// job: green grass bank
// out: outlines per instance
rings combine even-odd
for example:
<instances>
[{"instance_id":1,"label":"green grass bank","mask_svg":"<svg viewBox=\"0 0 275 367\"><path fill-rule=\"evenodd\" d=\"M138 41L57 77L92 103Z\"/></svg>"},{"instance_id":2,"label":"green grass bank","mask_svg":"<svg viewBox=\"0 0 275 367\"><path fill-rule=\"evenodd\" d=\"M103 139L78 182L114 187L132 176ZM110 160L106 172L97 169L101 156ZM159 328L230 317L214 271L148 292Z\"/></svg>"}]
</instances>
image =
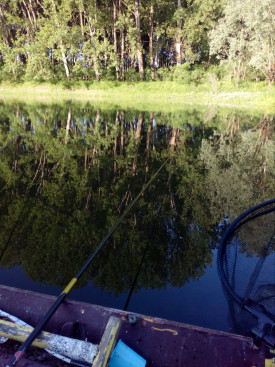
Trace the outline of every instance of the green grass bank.
<instances>
[{"instance_id":1,"label":"green grass bank","mask_svg":"<svg viewBox=\"0 0 275 367\"><path fill-rule=\"evenodd\" d=\"M160 110L180 109L182 104L209 105L225 106L235 108L243 108L253 110L258 110L269 113L274 113L275 109L275 86L270 87L264 82L257 82L243 83L237 87L233 82L219 82L214 85L208 83L192 84L183 84L167 81L123 83L102 81L103 82L56 83L58 84L42 83L4 84L0 84L0 98L9 100L14 99L24 101L56 102L68 100L95 103L103 103L107 105L130 109L132 106L136 109L149 110Z\"/></svg>"}]
</instances>

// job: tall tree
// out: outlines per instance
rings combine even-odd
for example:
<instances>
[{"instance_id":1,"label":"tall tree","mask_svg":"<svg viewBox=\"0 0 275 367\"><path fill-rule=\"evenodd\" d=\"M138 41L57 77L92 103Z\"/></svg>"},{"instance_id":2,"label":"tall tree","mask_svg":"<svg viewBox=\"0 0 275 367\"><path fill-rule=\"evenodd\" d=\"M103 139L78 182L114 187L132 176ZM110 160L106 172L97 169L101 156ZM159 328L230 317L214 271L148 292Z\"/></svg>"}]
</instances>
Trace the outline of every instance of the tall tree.
<instances>
[{"instance_id":1,"label":"tall tree","mask_svg":"<svg viewBox=\"0 0 275 367\"><path fill-rule=\"evenodd\" d=\"M177 10L176 14L177 22L176 35L175 40L176 60L177 65L181 65L182 63L182 42L181 38L183 21L182 6L182 0L177 0Z\"/></svg>"},{"instance_id":2,"label":"tall tree","mask_svg":"<svg viewBox=\"0 0 275 367\"><path fill-rule=\"evenodd\" d=\"M141 81L145 79L144 65L143 58L143 50L141 34L141 30L140 11L140 1L138 0L134 0L134 12L136 27L136 45L137 53L138 65L140 77Z\"/></svg>"},{"instance_id":3,"label":"tall tree","mask_svg":"<svg viewBox=\"0 0 275 367\"><path fill-rule=\"evenodd\" d=\"M68 31L67 24L69 20L70 8L70 1L62 1L58 9L55 1L51 0L51 14L54 20L54 29L58 36L58 44L62 59L66 75L68 82L70 79L70 72L65 40L67 39L66 31Z\"/></svg>"},{"instance_id":4,"label":"tall tree","mask_svg":"<svg viewBox=\"0 0 275 367\"><path fill-rule=\"evenodd\" d=\"M245 77L245 70L246 66L251 65L256 69L261 70L269 81L270 85L275 81L275 4L273 0L269 0L255 1L252 6L249 0L236 0L228 2L224 10L224 16L219 20L217 25L210 33L210 51L212 55L216 55L221 59L227 59L233 66L237 77Z\"/></svg>"},{"instance_id":5,"label":"tall tree","mask_svg":"<svg viewBox=\"0 0 275 367\"><path fill-rule=\"evenodd\" d=\"M112 28L114 47L114 57L115 61L116 77L117 80L120 80L120 70L119 65L118 46L118 31L117 27L118 11L118 2L117 0L113 0L113 30Z\"/></svg>"},{"instance_id":6,"label":"tall tree","mask_svg":"<svg viewBox=\"0 0 275 367\"><path fill-rule=\"evenodd\" d=\"M155 78L155 74L154 57L153 41L154 37L154 0L151 0L150 4L149 19L149 30L148 34L149 38L149 56L150 64L151 78L154 82Z\"/></svg>"}]
</instances>

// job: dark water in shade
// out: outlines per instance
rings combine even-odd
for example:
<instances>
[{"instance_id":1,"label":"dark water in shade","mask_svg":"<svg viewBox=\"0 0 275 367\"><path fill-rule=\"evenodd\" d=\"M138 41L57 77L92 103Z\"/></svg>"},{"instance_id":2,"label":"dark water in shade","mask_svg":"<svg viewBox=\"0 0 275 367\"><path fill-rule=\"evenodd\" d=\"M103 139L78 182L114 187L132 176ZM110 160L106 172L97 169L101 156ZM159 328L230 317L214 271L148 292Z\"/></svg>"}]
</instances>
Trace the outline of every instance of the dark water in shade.
<instances>
[{"instance_id":1,"label":"dark water in shade","mask_svg":"<svg viewBox=\"0 0 275 367\"><path fill-rule=\"evenodd\" d=\"M274 196L274 178L272 132L273 116L252 116L240 111L209 111L186 108L179 112L166 114L153 112L94 109L91 105L72 104L54 105L27 105L14 103L10 105L0 104L0 148L7 146L0 154L0 283L25 289L57 295L78 271L91 253L105 236L122 213L165 160L169 158L166 165L127 216L70 294L72 299L123 309L126 305L128 310L219 330L234 332L228 306L217 271L216 258L219 241L229 222L245 210ZM127 305L127 299L132 287L133 292Z\"/></svg>"}]
</instances>

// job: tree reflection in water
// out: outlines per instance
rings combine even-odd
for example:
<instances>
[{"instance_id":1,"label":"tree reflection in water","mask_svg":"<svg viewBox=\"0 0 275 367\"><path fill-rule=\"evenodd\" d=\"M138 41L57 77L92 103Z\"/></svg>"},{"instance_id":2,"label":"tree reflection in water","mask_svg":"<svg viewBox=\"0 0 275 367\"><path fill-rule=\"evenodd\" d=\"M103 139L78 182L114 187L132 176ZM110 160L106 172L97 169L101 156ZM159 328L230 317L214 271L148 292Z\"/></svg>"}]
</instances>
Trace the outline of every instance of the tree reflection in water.
<instances>
[{"instance_id":1,"label":"tree reflection in water","mask_svg":"<svg viewBox=\"0 0 275 367\"><path fill-rule=\"evenodd\" d=\"M168 284L178 287L203 275L206 267L211 264L213 247L217 246L217 227L226 214L233 218L248 207L272 196L274 172L272 172L272 148L270 140L272 116L252 119L246 116L241 119L234 111L227 117L211 113L211 119L201 111L184 111L177 115L149 112L109 111L70 103L64 106L30 105L7 105L0 121L1 147L18 134L22 134L1 153L0 168L0 209L1 221L0 244L0 264L9 268L19 264L32 280L63 287L79 269L115 223L117 219L167 157L169 162L115 232L93 264L84 275L76 286L83 286L93 279L95 285L116 295L127 292L131 287L146 247L146 253L135 289L164 289Z\"/></svg>"}]
</instances>

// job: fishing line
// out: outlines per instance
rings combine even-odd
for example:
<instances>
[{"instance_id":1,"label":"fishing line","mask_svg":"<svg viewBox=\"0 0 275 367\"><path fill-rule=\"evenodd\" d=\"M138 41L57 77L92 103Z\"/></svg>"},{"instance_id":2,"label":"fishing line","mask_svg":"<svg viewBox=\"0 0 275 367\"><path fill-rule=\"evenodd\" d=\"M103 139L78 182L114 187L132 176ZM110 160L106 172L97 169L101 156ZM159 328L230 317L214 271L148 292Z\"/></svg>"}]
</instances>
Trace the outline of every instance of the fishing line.
<instances>
[{"instance_id":1,"label":"fishing line","mask_svg":"<svg viewBox=\"0 0 275 367\"><path fill-rule=\"evenodd\" d=\"M149 242L148 240L148 242L143 253L142 257L137 270L135 277L130 290L125 304L123 310L126 311L127 309L131 298L137 282L142 266L148 248Z\"/></svg>"},{"instance_id":2,"label":"fishing line","mask_svg":"<svg viewBox=\"0 0 275 367\"><path fill-rule=\"evenodd\" d=\"M125 217L145 191L161 170L165 165L169 159L168 157L151 178L132 202L124 212L119 218L115 224L86 262L75 277L71 279L71 280L44 316L39 322L33 330L25 341L14 355L10 362L6 367L10 367L15 366L18 361L22 358L27 348L30 346L37 336L42 330L45 325L55 312L62 303L73 287L90 264L113 233Z\"/></svg>"}]
</instances>

